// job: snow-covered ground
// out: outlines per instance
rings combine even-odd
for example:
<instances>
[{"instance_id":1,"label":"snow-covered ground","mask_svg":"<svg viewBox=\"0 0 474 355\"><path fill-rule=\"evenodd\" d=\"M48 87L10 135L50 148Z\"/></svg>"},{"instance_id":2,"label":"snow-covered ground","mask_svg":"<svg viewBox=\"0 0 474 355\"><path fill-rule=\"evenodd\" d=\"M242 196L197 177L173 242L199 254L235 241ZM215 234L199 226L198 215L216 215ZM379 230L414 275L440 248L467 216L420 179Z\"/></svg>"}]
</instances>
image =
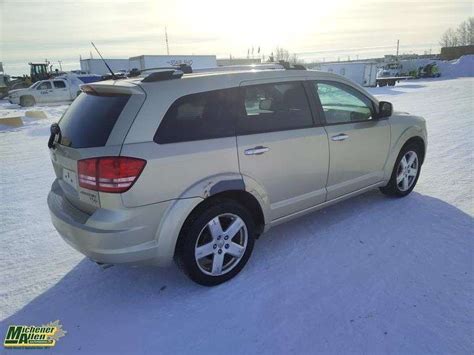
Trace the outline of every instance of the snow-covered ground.
<instances>
[{"instance_id":1,"label":"snow-covered ground","mask_svg":"<svg viewBox=\"0 0 474 355\"><path fill-rule=\"evenodd\" d=\"M127 353L174 354L196 353L287 354L325 353L472 354L474 350L473 190L474 79L411 81L392 87L370 89L378 98L393 102L396 109L422 115L428 120L429 149L418 185L409 197L402 199L388 198L375 191L272 229L257 242L253 255L243 272L232 281L214 288L204 288L192 283L174 267L167 269L114 267L104 271L62 242L50 222L46 200L53 174L46 145L49 124L58 119L65 106L46 108L49 119L29 122L24 127L3 130L0 135L0 337L4 334L8 324L40 325L59 319L68 333L47 353L70 354L74 353L109 354Z\"/></svg>"}]
</instances>

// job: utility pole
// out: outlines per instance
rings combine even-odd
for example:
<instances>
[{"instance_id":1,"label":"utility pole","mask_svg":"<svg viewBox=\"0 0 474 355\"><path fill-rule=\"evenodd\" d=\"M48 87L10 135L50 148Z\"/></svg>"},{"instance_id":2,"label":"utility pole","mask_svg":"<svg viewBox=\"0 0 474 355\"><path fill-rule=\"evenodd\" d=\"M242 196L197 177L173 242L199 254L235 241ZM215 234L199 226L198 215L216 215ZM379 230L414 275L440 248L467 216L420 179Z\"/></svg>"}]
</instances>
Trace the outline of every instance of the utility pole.
<instances>
[{"instance_id":1,"label":"utility pole","mask_svg":"<svg viewBox=\"0 0 474 355\"><path fill-rule=\"evenodd\" d=\"M399 50L399 40L397 40L397 47L396 56L398 62Z\"/></svg>"},{"instance_id":2,"label":"utility pole","mask_svg":"<svg viewBox=\"0 0 474 355\"><path fill-rule=\"evenodd\" d=\"M167 32L167 28L165 25L165 38L167 53L168 56L169 54L169 45Z\"/></svg>"},{"instance_id":3,"label":"utility pole","mask_svg":"<svg viewBox=\"0 0 474 355\"><path fill-rule=\"evenodd\" d=\"M61 72L62 70L62 62L63 61L59 60L58 61L60 68Z\"/></svg>"}]
</instances>

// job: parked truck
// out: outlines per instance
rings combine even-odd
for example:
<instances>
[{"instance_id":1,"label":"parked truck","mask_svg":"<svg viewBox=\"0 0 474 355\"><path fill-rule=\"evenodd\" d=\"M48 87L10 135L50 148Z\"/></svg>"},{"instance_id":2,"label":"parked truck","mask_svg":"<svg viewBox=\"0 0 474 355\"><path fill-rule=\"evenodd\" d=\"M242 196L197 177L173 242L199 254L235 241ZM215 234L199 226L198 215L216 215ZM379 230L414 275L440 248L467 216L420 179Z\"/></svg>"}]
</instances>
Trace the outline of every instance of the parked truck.
<instances>
[{"instance_id":1,"label":"parked truck","mask_svg":"<svg viewBox=\"0 0 474 355\"><path fill-rule=\"evenodd\" d=\"M8 100L12 103L27 107L32 106L38 103L44 103L67 102L73 101L80 93L80 87L83 83L75 74L69 74L50 79L38 81L29 87L27 88L8 91Z\"/></svg>"},{"instance_id":2,"label":"parked truck","mask_svg":"<svg viewBox=\"0 0 474 355\"><path fill-rule=\"evenodd\" d=\"M399 62L386 63L377 73L376 86L380 87L387 86L395 86L395 84L402 80L412 79L413 76L402 75L403 67Z\"/></svg>"}]
</instances>

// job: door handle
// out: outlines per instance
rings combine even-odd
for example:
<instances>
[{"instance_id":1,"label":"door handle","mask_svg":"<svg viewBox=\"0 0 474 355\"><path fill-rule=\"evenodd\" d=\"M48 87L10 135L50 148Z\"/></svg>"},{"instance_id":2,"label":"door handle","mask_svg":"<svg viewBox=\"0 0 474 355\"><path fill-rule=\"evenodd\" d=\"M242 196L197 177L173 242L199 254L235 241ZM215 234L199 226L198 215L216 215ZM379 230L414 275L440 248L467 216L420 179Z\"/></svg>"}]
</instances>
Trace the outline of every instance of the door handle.
<instances>
[{"instance_id":1,"label":"door handle","mask_svg":"<svg viewBox=\"0 0 474 355\"><path fill-rule=\"evenodd\" d=\"M270 148L262 146L258 146L253 148L247 149L244 152L245 155L259 155L263 154L268 151L270 150Z\"/></svg>"},{"instance_id":2,"label":"door handle","mask_svg":"<svg viewBox=\"0 0 474 355\"><path fill-rule=\"evenodd\" d=\"M350 137L349 136L343 133L336 135L331 137L331 140L334 141L343 141Z\"/></svg>"}]
</instances>

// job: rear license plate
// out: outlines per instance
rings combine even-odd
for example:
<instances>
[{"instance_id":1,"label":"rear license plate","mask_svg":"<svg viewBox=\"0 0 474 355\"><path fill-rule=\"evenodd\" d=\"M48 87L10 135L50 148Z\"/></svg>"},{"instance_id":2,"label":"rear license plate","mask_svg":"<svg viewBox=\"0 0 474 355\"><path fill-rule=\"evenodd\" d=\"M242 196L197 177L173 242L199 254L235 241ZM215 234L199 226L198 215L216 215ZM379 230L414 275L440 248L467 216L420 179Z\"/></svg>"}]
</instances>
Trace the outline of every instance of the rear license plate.
<instances>
[{"instance_id":1,"label":"rear license plate","mask_svg":"<svg viewBox=\"0 0 474 355\"><path fill-rule=\"evenodd\" d=\"M63 178L64 182L65 182L77 190L77 174L74 172L70 170L66 169L63 168Z\"/></svg>"}]
</instances>

